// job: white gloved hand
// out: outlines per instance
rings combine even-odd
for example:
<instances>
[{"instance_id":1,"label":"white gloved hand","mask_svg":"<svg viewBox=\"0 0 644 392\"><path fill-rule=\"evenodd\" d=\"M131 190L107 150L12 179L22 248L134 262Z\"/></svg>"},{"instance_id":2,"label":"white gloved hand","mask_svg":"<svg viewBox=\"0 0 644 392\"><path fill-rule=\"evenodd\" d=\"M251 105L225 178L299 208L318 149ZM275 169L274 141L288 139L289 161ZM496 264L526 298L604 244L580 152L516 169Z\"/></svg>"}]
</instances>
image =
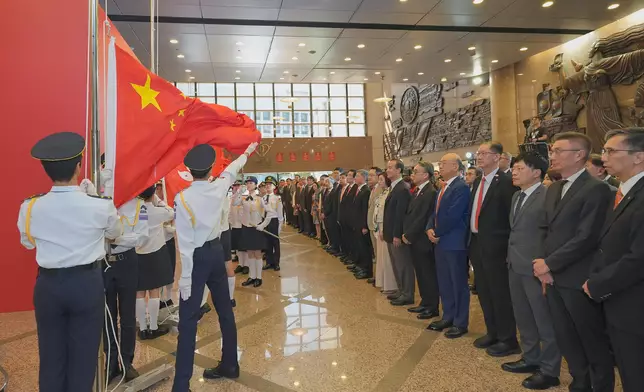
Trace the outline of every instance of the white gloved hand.
<instances>
[{"instance_id":1,"label":"white gloved hand","mask_svg":"<svg viewBox=\"0 0 644 392\"><path fill-rule=\"evenodd\" d=\"M95 187L92 182L88 179L83 179L80 184L79 186L82 192L83 192L89 195L96 196L97 196L97 192Z\"/></svg>"},{"instance_id":2,"label":"white gloved hand","mask_svg":"<svg viewBox=\"0 0 644 392\"><path fill-rule=\"evenodd\" d=\"M191 295L191 278L183 278L183 277L179 279L179 284L178 282L179 288L180 298L184 300L185 301L189 299Z\"/></svg>"},{"instance_id":3,"label":"white gloved hand","mask_svg":"<svg viewBox=\"0 0 644 392\"><path fill-rule=\"evenodd\" d=\"M157 206L158 207L166 207L166 203L155 194L154 197L153 201L153 205Z\"/></svg>"},{"instance_id":4,"label":"white gloved hand","mask_svg":"<svg viewBox=\"0 0 644 392\"><path fill-rule=\"evenodd\" d=\"M258 143L256 142L252 142L247 148L245 152L245 154L249 155L253 153L257 147L258 145Z\"/></svg>"},{"instance_id":5,"label":"white gloved hand","mask_svg":"<svg viewBox=\"0 0 644 392\"><path fill-rule=\"evenodd\" d=\"M113 178L113 174L111 169L102 169L100 172L100 182L103 186L107 186L108 184L112 185L111 184Z\"/></svg>"},{"instance_id":6,"label":"white gloved hand","mask_svg":"<svg viewBox=\"0 0 644 392\"><path fill-rule=\"evenodd\" d=\"M259 232L263 232L265 230L265 226L261 225L257 225L259 226L256 226L256 230L261 231Z\"/></svg>"}]
</instances>

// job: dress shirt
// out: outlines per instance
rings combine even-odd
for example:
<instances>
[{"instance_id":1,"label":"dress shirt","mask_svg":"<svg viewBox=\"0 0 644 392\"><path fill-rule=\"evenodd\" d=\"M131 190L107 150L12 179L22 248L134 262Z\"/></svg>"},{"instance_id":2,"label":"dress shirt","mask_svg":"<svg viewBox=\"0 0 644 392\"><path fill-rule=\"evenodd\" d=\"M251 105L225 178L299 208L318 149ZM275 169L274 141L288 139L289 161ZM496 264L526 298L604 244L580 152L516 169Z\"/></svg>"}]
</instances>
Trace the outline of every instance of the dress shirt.
<instances>
[{"instance_id":1,"label":"dress shirt","mask_svg":"<svg viewBox=\"0 0 644 392\"><path fill-rule=\"evenodd\" d=\"M474 196L474 202L472 208L470 220L470 227L472 233L478 233L478 231L475 227L476 218L478 206L477 202L478 202L479 195L481 191L481 185L483 182L482 180ZM500 168L496 168L496 169L489 173L488 175L484 176L485 180L483 194L482 205L485 200L486 195L494 178L497 174Z\"/></svg>"},{"instance_id":2,"label":"dress shirt","mask_svg":"<svg viewBox=\"0 0 644 392\"><path fill-rule=\"evenodd\" d=\"M525 195L522 200L522 204L526 204L525 203L529 197L541 184L541 182L537 182L525 190L520 191L520 193L524 193ZM518 196L517 200L517 204L514 205L513 211L515 211L515 213L520 210L516 209L521 206L517 205L520 199Z\"/></svg>"},{"instance_id":3,"label":"dress shirt","mask_svg":"<svg viewBox=\"0 0 644 392\"><path fill-rule=\"evenodd\" d=\"M365 183L363 184L358 186L358 188L356 194L360 192L362 188L363 187L367 184Z\"/></svg>"},{"instance_id":4,"label":"dress shirt","mask_svg":"<svg viewBox=\"0 0 644 392\"><path fill-rule=\"evenodd\" d=\"M241 205L242 195L241 186L238 191L233 193L230 198L229 224L231 228L236 228L238 229L242 227L241 220L242 210Z\"/></svg>"},{"instance_id":5,"label":"dress shirt","mask_svg":"<svg viewBox=\"0 0 644 392\"><path fill-rule=\"evenodd\" d=\"M277 218L281 223L283 220L283 215L281 205L281 200L279 196L272 194L263 197L261 201L262 203L262 207L265 213L264 220L266 224L270 223L270 219Z\"/></svg>"},{"instance_id":6,"label":"dress shirt","mask_svg":"<svg viewBox=\"0 0 644 392\"><path fill-rule=\"evenodd\" d=\"M429 184L429 180L417 186L416 191L416 195L418 195L427 184Z\"/></svg>"},{"instance_id":7,"label":"dress shirt","mask_svg":"<svg viewBox=\"0 0 644 392\"><path fill-rule=\"evenodd\" d=\"M402 181L402 176L398 178L398 179L391 182L390 189L392 189L393 190L397 184L401 181Z\"/></svg>"},{"instance_id":8,"label":"dress shirt","mask_svg":"<svg viewBox=\"0 0 644 392\"><path fill-rule=\"evenodd\" d=\"M637 182L643 177L644 177L644 171L643 171L630 178L630 179L626 181L621 183L619 189L624 197L628 194L628 193Z\"/></svg>"},{"instance_id":9,"label":"dress shirt","mask_svg":"<svg viewBox=\"0 0 644 392\"><path fill-rule=\"evenodd\" d=\"M261 196L254 194L253 195L249 194L249 195L243 197L235 200L235 204L241 206L241 220L242 226L251 227L255 227L263 220L264 212L262 205L262 200Z\"/></svg>"},{"instance_id":10,"label":"dress shirt","mask_svg":"<svg viewBox=\"0 0 644 392\"><path fill-rule=\"evenodd\" d=\"M148 221L147 220L149 234L141 244L136 247L136 252L139 254L149 254L157 251L165 245L165 236L164 223L167 222L172 221L174 217L174 211L164 206L156 206L151 202L143 203L147 209Z\"/></svg>"},{"instance_id":11,"label":"dress shirt","mask_svg":"<svg viewBox=\"0 0 644 392\"><path fill-rule=\"evenodd\" d=\"M574 182L574 181L587 169L583 168L581 170L575 173L569 177L567 178L563 178L563 180L567 180L567 182L563 184L561 195L562 200L563 198Z\"/></svg>"},{"instance_id":12,"label":"dress shirt","mask_svg":"<svg viewBox=\"0 0 644 392\"><path fill-rule=\"evenodd\" d=\"M147 207L143 200L137 197L124 204L117 210L123 227L120 237L116 238L112 246L112 254L117 254L125 252L142 245L149 236L148 218Z\"/></svg>"},{"instance_id":13,"label":"dress shirt","mask_svg":"<svg viewBox=\"0 0 644 392\"><path fill-rule=\"evenodd\" d=\"M174 226L173 222L166 222L164 225L165 240L166 242L174 238L174 237L176 230L175 226Z\"/></svg>"},{"instance_id":14,"label":"dress shirt","mask_svg":"<svg viewBox=\"0 0 644 392\"><path fill-rule=\"evenodd\" d=\"M191 280L194 250L203 246L205 242L215 239L215 229L221 219L223 204L227 202L226 196L229 188L234 182L238 173L247 161L245 153L232 162L222 173L217 180L212 182L204 181L195 181L187 188L175 196L176 217L175 221L179 253L182 267L181 280ZM181 199L182 194L185 204Z\"/></svg>"},{"instance_id":15,"label":"dress shirt","mask_svg":"<svg viewBox=\"0 0 644 392\"><path fill-rule=\"evenodd\" d=\"M54 186L48 194L23 201L21 205L17 224L21 237L21 244L28 249L36 249L36 260L39 266L45 268L66 268L93 263L97 260L106 257L105 238L114 239L122 232L122 226L112 200L89 196L81 191L78 186ZM27 224L29 215L29 232L27 232ZM28 211L30 203L32 207L30 215ZM30 243L29 234L35 243Z\"/></svg>"}]
</instances>

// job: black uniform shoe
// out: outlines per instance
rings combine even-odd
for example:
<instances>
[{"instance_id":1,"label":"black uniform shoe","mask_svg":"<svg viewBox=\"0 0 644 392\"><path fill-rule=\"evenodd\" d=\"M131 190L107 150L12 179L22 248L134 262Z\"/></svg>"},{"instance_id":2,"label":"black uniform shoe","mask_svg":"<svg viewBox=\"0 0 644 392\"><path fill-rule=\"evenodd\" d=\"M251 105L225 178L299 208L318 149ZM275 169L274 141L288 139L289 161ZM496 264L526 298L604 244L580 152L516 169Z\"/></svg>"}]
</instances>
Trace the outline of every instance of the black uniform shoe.
<instances>
[{"instance_id":1,"label":"black uniform shoe","mask_svg":"<svg viewBox=\"0 0 644 392\"><path fill-rule=\"evenodd\" d=\"M129 366L128 364L125 374L125 381L128 382L140 376L137 370L130 364Z\"/></svg>"},{"instance_id":2,"label":"black uniform shoe","mask_svg":"<svg viewBox=\"0 0 644 392\"><path fill-rule=\"evenodd\" d=\"M235 268L234 273L239 273L243 272L244 268L243 266L239 265Z\"/></svg>"},{"instance_id":3,"label":"black uniform shoe","mask_svg":"<svg viewBox=\"0 0 644 392\"><path fill-rule=\"evenodd\" d=\"M166 301L161 300L160 302L159 309L163 309L164 308L174 306L172 299L170 299Z\"/></svg>"},{"instance_id":4,"label":"black uniform shoe","mask_svg":"<svg viewBox=\"0 0 644 392\"><path fill-rule=\"evenodd\" d=\"M387 295L387 299L389 300L393 300L397 299L400 295L400 293L397 292Z\"/></svg>"},{"instance_id":5,"label":"black uniform shoe","mask_svg":"<svg viewBox=\"0 0 644 392\"><path fill-rule=\"evenodd\" d=\"M486 353L493 357L504 357L516 354L520 354L521 350L518 343L510 344L503 342L497 342L497 343L487 348Z\"/></svg>"},{"instance_id":6,"label":"black uniform shoe","mask_svg":"<svg viewBox=\"0 0 644 392\"><path fill-rule=\"evenodd\" d=\"M167 334L169 333L169 328L166 326L161 325L160 327L159 325L157 330L149 330L149 339L154 339Z\"/></svg>"},{"instance_id":7,"label":"black uniform shoe","mask_svg":"<svg viewBox=\"0 0 644 392\"><path fill-rule=\"evenodd\" d=\"M356 269L357 268L359 268L354 264L350 264L345 268L348 270L352 271Z\"/></svg>"},{"instance_id":8,"label":"black uniform shoe","mask_svg":"<svg viewBox=\"0 0 644 392\"><path fill-rule=\"evenodd\" d=\"M245 287L251 285L255 282L255 279L248 278L246 281L241 284L241 285Z\"/></svg>"},{"instance_id":9,"label":"black uniform shoe","mask_svg":"<svg viewBox=\"0 0 644 392\"><path fill-rule=\"evenodd\" d=\"M212 309L208 303L205 303L204 305L200 307L200 312L199 319L197 320L201 320L205 314L206 314L212 310Z\"/></svg>"},{"instance_id":10,"label":"black uniform shoe","mask_svg":"<svg viewBox=\"0 0 644 392\"><path fill-rule=\"evenodd\" d=\"M249 274L250 269L248 268L250 267L244 266L242 272L242 273L246 275Z\"/></svg>"},{"instance_id":11,"label":"black uniform shoe","mask_svg":"<svg viewBox=\"0 0 644 392\"><path fill-rule=\"evenodd\" d=\"M122 377L122 373L119 369L109 372L107 376L108 384L110 384L115 380L119 379Z\"/></svg>"},{"instance_id":12,"label":"black uniform shoe","mask_svg":"<svg viewBox=\"0 0 644 392\"><path fill-rule=\"evenodd\" d=\"M401 306L410 305L414 303L412 300L408 300L400 297L396 299L391 301L390 300L390 304L394 306Z\"/></svg>"},{"instance_id":13,"label":"black uniform shoe","mask_svg":"<svg viewBox=\"0 0 644 392\"><path fill-rule=\"evenodd\" d=\"M216 368L211 368L205 369L203 374L203 378L208 379L217 379L224 378L235 379L239 377L240 370L238 366L233 367L229 367L223 366L220 361Z\"/></svg>"},{"instance_id":14,"label":"black uniform shoe","mask_svg":"<svg viewBox=\"0 0 644 392\"><path fill-rule=\"evenodd\" d=\"M502 364L502 369L507 372L514 373L524 374L533 373L537 372L539 369L539 365L531 365L526 362L524 358L522 358L519 360L514 362L510 362Z\"/></svg>"},{"instance_id":15,"label":"black uniform shoe","mask_svg":"<svg viewBox=\"0 0 644 392\"><path fill-rule=\"evenodd\" d=\"M265 270L274 269L274 266L270 265L266 265L262 267L262 270Z\"/></svg>"},{"instance_id":16,"label":"black uniform shoe","mask_svg":"<svg viewBox=\"0 0 644 392\"><path fill-rule=\"evenodd\" d=\"M375 278L369 278L367 281L367 283L372 284L376 283L375 282Z\"/></svg>"},{"instance_id":17,"label":"black uniform shoe","mask_svg":"<svg viewBox=\"0 0 644 392\"><path fill-rule=\"evenodd\" d=\"M150 331L151 330L147 329L143 331L139 331L139 339L142 340L146 340L151 339L150 332Z\"/></svg>"},{"instance_id":18,"label":"black uniform shoe","mask_svg":"<svg viewBox=\"0 0 644 392\"><path fill-rule=\"evenodd\" d=\"M447 328L449 328L453 325L451 321L444 320L440 319L442 320L435 321L429 324L430 325L426 328L429 330L438 331L442 331Z\"/></svg>"},{"instance_id":19,"label":"black uniform shoe","mask_svg":"<svg viewBox=\"0 0 644 392\"><path fill-rule=\"evenodd\" d=\"M422 320L426 320L434 318L439 316L439 312L436 310L425 310L417 315L417 319Z\"/></svg>"},{"instance_id":20,"label":"black uniform shoe","mask_svg":"<svg viewBox=\"0 0 644 392\"><path fill-rule=\"evenodd\" d=\"M498 341L497 339L493 338L488 335L484 335L484 336L479 338L474 341L473 345L477 348L481 349L485 349L497 343Z\"/></svg>"},{"instance_id":21,"label":"black uniform shoe","mask_svg":"<svg viewBox=\"0 0 644 392\"><path fill-rule=\"evenodd\" d=\"M274 267L274 271L280 271L281 269L279 265Z\"/></svg>"},{"instance_id":22,"label":"black uniform shoe","mask_svg":"<svg viewBox=\"0 0 644 392\"><path fill-rule=\"evenodd\" d=\"M463 336L468 333L468 329L459 327L451 326L444 334L445 337L451 339L455 339Z\"/></svg>"},{"instance_id":23,"label":"black uniform shoe","mask_svg":"<svg viewBox=\"0 0 644 392\"><path fill-rule=\"evenodd\" d=\"M550 388L555 387L560 385L560 381L558 377L550 376L544 374L539 371L525 379L522 383L522 386L528 389L535 390L545 390Z\"/></svg>"},{"instance_id":24,"label":"black uniform shoe","mask_svg":"<svg viewBox=\"0 0 644 392\"><path fill-rule=\"evenodd\" d=\"M362 271L360 272L355 274L355 278L359 280L366 279L371 279L371 276L366 272Z\"/></svg>"},{"instance_id":25,"label":"black uniform shoe","mask_svg":"<svg viewBox=\"0 0 644 392\"><path fill-rule=\"evenodd\" d=\"M233 308L236 307L236 301L235 299L231 299L231 305Z\"/></svg>"},{"instance_id":26,"label":"black uniform shoe","mask_svg":"<svg viewBox=\"0 0 644 392\"><path fill-rule=\"evenodd\" d=\"M262 284L262 279L255 279L253 283L253 287L255 287L256 288L261 286Z\"/></svg>"},{"instance_id":27,"label":"black uniform shoe","mask_svg":"<svg viewBox=\"0 0 644 392\"><path fill-rule=\"evenodd\" d=\"M416 307L411 307L407 309L408 312L415 313L422 313L428 310L430 310L429 309L423 306L414 306Z\"/></svg>"}]
</instances>

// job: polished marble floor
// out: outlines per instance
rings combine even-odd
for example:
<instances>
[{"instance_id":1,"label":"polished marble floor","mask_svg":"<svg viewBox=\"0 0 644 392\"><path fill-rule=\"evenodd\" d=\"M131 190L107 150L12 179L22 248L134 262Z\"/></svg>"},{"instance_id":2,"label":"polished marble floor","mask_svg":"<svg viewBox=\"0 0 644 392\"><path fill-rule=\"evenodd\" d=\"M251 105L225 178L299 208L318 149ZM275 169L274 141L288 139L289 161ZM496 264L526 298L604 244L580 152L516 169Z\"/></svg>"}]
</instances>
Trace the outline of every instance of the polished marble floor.
<instances>
[{"instance_id":1,"label":"polished marble floor","mask_svg":"<svg viewBox=\"0 0 644 392\"><path fill-rule=\"evenodd\" d=\"M263 286L257 289L240 287L241 277L237 281L235 314L238 328L238 353L242 372L239 379L213 382L200 379L204 368L216 365L221 349L221 338L215 311L207 314L199 325L194 374L191 387L193 391L332 392L402 391L407 392L502 392L527 391L520 386L524 376L506 373L500 370L501 363L519 358L493 359L471 345L484 331L482 316L476 296L472 299L470 334L452 342L438 333L425 330L427 323L419 321L404 308L392 307L379 291L363 281L356 281L340 262L319 248L316 242L286 229L283 233L281 272L265 272ZM9 392L37 391L37 342L33 312L0 314L0 363L10 375ZM134 366L142 373L165 363L173 364L177 338L176 331L157 340L138 342ZM165 392L171 390L171 379L146 390L152 392ZM550 390L556 392L566 391L571 377L562 369L562 386Z\"/></svg>"}]
</instances>

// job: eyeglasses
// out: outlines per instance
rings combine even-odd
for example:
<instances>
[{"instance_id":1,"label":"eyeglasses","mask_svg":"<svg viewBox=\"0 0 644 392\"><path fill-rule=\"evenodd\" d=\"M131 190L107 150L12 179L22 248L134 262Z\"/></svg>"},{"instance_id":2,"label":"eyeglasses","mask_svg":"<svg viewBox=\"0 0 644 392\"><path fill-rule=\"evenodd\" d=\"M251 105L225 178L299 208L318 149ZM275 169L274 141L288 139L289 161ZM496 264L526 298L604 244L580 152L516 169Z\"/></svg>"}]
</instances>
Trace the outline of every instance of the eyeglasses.
<instances>
[{"instance_id":1,"label":"eyeglasses","mask_svg":"<svg viewBox=\"0 0 644 392\"><path fill-rule=\"evenodd\" d=\"M486 155L498 154L497 153L490 151L478 151L474 154L477 156L481 156Z\"/></svg>"},{"instance_id":2,"label":"eyeglasses","mask_svg":"<svg viewBox=\"0 0 644 392\"><path fill-rule=\"evenodd\" d=\"M641 152L637 150L621 149L620 149L605 148L601 150L602 155L606 155L611 156L615 153L618 152L629 152L627 153L636 152Z\"/></svg>"},{"instance_id":3,"label":"eyeglasses","mask_svg":"<svg viewBox=\"0 0 644 392\"><path fill-rule=\"evenodd\" d=\"M559 155L564 152L577 152L582 150L580 149L566 149L554 148L549 151L549 154L550 156Z\"/></svg>"}]
</instances>

